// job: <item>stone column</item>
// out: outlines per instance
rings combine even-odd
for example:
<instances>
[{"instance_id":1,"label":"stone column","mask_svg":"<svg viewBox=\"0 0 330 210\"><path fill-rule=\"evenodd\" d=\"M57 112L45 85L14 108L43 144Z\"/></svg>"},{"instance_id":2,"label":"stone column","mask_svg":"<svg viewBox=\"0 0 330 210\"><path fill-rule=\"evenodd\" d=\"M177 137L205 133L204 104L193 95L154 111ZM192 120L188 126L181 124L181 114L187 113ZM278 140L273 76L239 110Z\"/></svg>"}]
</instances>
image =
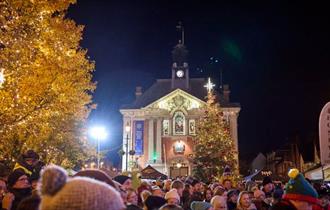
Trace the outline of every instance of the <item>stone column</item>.
<instances>
[{"instance_id":1,"label":"stone column","mask_svg":"<svg viewBox=\"0 0 330 210\"><path fill-rule=\"evenodd\" d=\"M231 111L229 112L230 116L230 130L232 138L234 142L233 142L235 146L235 151L237 152L236 156L237 162L238 169L239 168L238 151L238 131L237 126L238 128L237 123L238 113L236 112Z\"/></svg>"},{"instance_id":2,"label":"stone column","mask_svg":"<svg viewBox=\"0 0 330 210\"><path fill-rule=\"evenodd\" d=\"M148 160L149 163L153 163L154 147L154 123L153 119L148 119L148 157L149 155Z\"/></svg>"},{"instance_id":3,"label":"stone column","mask_svg":"<svg viewBox=\"0 0 330 210\"><path fill-rule=\"evenodd\" d=\"M156 140L156 147L157 159L157 163L162 163L162 147L161 138L162 128L161 123L162 125L162 119L160 118L157 119L157 123Z\"/></svg>"}]
</instances>

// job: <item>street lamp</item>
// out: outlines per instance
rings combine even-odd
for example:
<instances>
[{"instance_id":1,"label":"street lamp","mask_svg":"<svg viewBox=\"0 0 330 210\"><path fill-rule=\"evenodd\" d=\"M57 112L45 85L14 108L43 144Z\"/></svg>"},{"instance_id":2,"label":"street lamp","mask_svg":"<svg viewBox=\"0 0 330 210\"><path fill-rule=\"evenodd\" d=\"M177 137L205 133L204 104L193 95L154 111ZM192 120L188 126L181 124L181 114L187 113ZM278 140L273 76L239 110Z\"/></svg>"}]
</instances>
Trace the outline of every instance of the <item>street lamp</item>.
<instances>
[{"instance_id":1,"label":"street lamp","mask_svg":"<svg viewBox=\"0 0 330 210\"><path fill-rule=\"evenodd\" d=\"M126 135L126 172L128 169L128 152L129 154L128 150L128 146L129 134L131 128L128 122L125 127Z\"/></svg>"},{"instance_id":2,"label":"street lamp","mask_svg":"<svg viewBox=\"0 0 330 210\"><path fill-rule=\"evenodd\" d=\"M105 128L103 127L94 127L90 130L90 134L93 135L91 136L97 140L97 166L98 170L100 166L100 140L101 140L105 139L107 135L106 132Z\"/></svg>"}]
</instances>

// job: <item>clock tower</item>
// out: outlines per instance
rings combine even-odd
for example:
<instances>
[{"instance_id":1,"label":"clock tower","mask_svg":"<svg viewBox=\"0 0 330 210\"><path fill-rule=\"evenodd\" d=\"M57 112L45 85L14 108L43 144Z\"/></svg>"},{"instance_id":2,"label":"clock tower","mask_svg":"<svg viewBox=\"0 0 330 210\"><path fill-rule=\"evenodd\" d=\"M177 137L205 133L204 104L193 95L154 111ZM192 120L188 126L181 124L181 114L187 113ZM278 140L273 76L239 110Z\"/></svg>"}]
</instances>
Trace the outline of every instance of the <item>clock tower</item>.
<instances>
[{"instance_id":1,"label":"clock tower","mask_svg":"<svg viewBox=\"0 0 330 210\"><path fill-rule=\"evenodd\" d=\"M189 89L189 68L187 60L188 55L188 51L184 45L179 40L179 42L174 48L172 52L173 63L172 66L172 89L180 88Z\"/></svg>"}]
</instances>

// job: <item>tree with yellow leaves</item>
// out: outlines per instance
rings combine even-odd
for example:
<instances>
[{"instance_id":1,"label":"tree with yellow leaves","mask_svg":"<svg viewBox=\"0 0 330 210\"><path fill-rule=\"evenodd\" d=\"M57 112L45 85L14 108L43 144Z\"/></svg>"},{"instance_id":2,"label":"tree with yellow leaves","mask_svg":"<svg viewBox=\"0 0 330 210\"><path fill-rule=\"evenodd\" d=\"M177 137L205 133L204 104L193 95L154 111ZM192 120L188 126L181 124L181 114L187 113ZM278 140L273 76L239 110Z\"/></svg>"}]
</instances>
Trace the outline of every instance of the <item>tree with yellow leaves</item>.
<instances>
[{"instance_id":1,"label":"tree with yellow leaves","mask_svg":"<svg viewBox=\"0 0 330 210\"><path fill-rule=\"evenodd\" d=\"M222 110L219 104L216 103L215 96L212 91L209 91L207 98L207 104L205 108L204 114L201 118L197 123L197 131L195 141L194 156L193 160L195 164L193 170L194 176L207 183L215 179L223 174L225 166L229 166L232 170L233 169L237 168L237 163L235 157L235 150L228 123L225 118Z\"/></svg>"},{"instance_id":2,"label":"tree with yellow leaves","mask_svg":"<svg viewBox=\"0 0 330 210\"><path fill-rule=\"evenodd\" d=\"M85 122L93 106L91 93L95 90L95 85L92 81L92 73L94 69L94 63L87 58L87 50L82 49L79 43L82 38L83 26L78 25L72 20L65 17L68 7L76 1L74 0L0 0L0 72L4 73L0 87L0 159L13 160L24 150L33 149L38 152L43 160L69 167L86 157L88 150L85 128Z\"/></svg>"}]
</instances>

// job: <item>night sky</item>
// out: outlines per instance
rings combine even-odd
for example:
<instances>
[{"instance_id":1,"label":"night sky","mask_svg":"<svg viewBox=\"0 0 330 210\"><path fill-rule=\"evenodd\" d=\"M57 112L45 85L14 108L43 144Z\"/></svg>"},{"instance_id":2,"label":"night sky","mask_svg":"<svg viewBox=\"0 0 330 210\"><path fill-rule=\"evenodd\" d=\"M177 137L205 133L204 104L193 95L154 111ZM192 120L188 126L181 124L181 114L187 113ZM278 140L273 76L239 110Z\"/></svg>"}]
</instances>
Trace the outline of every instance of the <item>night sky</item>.
<instances>
[{"instance_id":1,"label":"night sky","mask_svg":"<svg viewBox=\"0 0 330 210\"><path fill-rule=\"evenodd\" d=\"M256 155L259 151L266 152L277 148L298 136L302 145L307 149L313 140L318 140L318 118L323 105L330 100L330 23L329 12L326 5L302 3L290 4L285 1L262 1L258 2L248 1L232 1L217 3L213 1L153 1L99 1L78 0L78 3L69 9L68 16L78 23L86 26L81 44L83 48L87 48L89 56L96 62L96 71L93 79L99 83L93 98L98 107L90 116L88 125L103 124L108 128L109 136L102 148L112 150L108 156L117 164L119 159L116 149L120 147L122 123L119 108L124 104L131 103L134 99L135 86L142 86L145 90L158 78L171 78L171 51L177 42L180 36L175 27L179 20L183 22L186 34L185 43L190 53L189 60L191 77L211 77L219 87L220 70L222 69L224 83L229 84L231 89L231 101L241 103L241 109L239 120L239 145L241 157Z\"/></svg>"}]
</instances>

